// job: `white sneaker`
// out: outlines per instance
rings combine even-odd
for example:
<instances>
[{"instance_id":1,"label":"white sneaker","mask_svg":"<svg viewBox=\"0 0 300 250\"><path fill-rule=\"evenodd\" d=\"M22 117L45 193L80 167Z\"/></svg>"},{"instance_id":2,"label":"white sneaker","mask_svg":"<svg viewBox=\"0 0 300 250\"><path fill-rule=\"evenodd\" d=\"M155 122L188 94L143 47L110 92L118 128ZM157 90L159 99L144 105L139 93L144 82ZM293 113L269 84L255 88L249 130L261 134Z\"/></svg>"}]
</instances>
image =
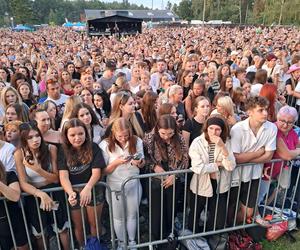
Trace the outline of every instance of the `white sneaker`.
<instances>
[{"instance_id":1,"label":"white sneaker","mask_svg":"<svg viewBox=\"0 0 300 250\"><path fill-rule=\"evenodd\" d=\"M119 240L117 250L124 250L125 248L125 243L120 241Z\"/></svg>"},{"instance_id":2,"label":"white sneaker","mask_svg":"<svg viewBox=\"0 0 300 250\"><path fill-rule=\"evenodd\" d=\"M132 240L133 241L129 241L128 247L129 246L134 248L129 248L132 250L136 250L138 249L132 246L136 246L136 241Z\"/></svg>"}]
</instances>

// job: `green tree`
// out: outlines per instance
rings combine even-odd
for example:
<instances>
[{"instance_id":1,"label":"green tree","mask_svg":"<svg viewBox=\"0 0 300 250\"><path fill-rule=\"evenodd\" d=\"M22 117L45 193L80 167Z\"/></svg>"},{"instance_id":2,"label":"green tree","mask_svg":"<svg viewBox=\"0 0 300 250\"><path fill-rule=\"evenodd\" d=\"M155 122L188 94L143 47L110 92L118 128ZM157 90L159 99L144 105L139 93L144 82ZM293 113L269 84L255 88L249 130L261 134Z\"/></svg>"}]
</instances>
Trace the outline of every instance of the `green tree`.
<instances>
[{"instance_id":1,"label":"green tree","mask_svg":"<svg viewBox=\"0 0 300 250\"><path fill-rule=\"evenodd\" d=\"M178 9L178 13L182 19L188 20L192 20L194 16L193 15L192 4L192 0L182 0L179 4Z\"/></svg>"},{"instance_id":2,"label":"green tree","mask_svg":"<svg viewBox=\"0 0 300 250\"><path fill-rule=\"evenodd\" d=\"M35 22L36 20L33 10L32 2L28 0L10 0L10 7L16 24L31 24Z\"/></svg>"}]
</instances>

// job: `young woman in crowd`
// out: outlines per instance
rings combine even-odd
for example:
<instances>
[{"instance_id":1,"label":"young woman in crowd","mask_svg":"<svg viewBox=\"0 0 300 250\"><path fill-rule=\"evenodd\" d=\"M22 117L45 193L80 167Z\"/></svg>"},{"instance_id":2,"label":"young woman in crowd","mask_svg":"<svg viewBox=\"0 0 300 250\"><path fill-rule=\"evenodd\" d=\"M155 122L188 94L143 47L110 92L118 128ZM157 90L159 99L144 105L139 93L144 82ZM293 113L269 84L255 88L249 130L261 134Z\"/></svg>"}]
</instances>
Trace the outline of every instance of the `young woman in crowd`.
<instances>
[{"instance_id":1,"label":"young woman in crowd","mask_svg":"<svg viewBox=\"0 0 300 250\"><path fill-rule=\"evenodd\" d=\"M186 70L184 71L183 71L182 75L178 83L183 89L183 101L189 94L189 92L192 88L192 86L194 74L192 71Z\"/></svg>"},{"instance_id":2,"label":"young woman in crowd","mask_svg":"<svg viewBox=\"0 0 300 250\"><path fill-rule=\"evenodd\" d=\"M61 133L50 128L51 122L50 117L46 110L37 108L39 109L37 109L34 111L32 116L32 120L34 120L37 122L37 126L39 129L43 137L43 140L48 143L51 144L53 144L57 146L62 143L62 140Z\"/></svg>"},{"instance_id":3,"label":"young woman in crowd","mask_svg":"<svg viewBox=\"0 0 300 250\"><path fill-rule=\"evenodd\" d=\"M233 126L237 121L236 122L236 117L234 111L234 105L231 98L228 96L220 96L216 101L216 109L210 114L220 114L227 122L229 126Z\"/></svg>"},{"instance_id":4,"label":"young woman in crowd","mask_svg":"<svg viewBox=\"0 0 300 250\"><path fill-rule=\"evenodd\" d=\"M204 80L198 79L196 79L194 83L192 85L192 90L184 100L185 110L188 118L191 119L193 118L195 114L194 109L196 105L195 106L195 102L198 96L204 95L205 91L205 84Z\"/></svg>"},{"instance_id":5,"label":"young woman in crowd","mask_svg":"<svg viewBox=\"0 0 300 250\"><path fill-rule=\"evenodd\" d=\"M184 138L187 146L188 145L189 146L195 138L199 136L202 132L202 128L204 123L210 112L210 108L211 108L208 98L203 96L197 97L194 103L194 108L196 115L192 118L188 119L185 123L182 129L182 135Z\"/></svg>"},{"instance_id":6,"label":"young woman in crowd","mask_svg":"<svg viewBox=\"0 0 300 250\"><path fill-rule=\"evenodd\" d=\"M190 185L190 189L192 193L190 196L190 206L191 210L188 219L188 228L195 233L201 232L199 224L200 215L206 204L206 200L208 199L208 207L209 215L205 231L221 229L225 227L226 217L226 211L224 211L224 206L227 202L227 195L231 185L230 181L231 181L230 173L235 167L235 159L230 146L229 138L229 129L225 121L222 117L217 115L218 116L212 116L207 119L203 127L203 132L200 136L193 140L189 149L189 155L191 159L191 169L194 173ZM219 199L217 208L217 197Z\"/></svg>"},{"instance_id":7,"label":"young woman in crowd","mask_svg":"<svg viewBox=\"0 0 300 250\"><path fill-rule=\"evenodd\" d=\"M265 97L269 102L268 111L268 120L272 122L274 122L276 121L277 113L282 106L282 103L279 102L278 97L277 86L272 83L267 83L263 85L259 93L259 96Z\"/></svg>"},{"instance_id":8,"label":"young woman in crowd","mask_svg":"<svg viewBox=\"0 0 300 250\"><path fill-rule=\"evenodd\" d=\"M63 153L59 155L59 177L61 185L68 196L68 201L73 210L71 212L74 225L75 235L80 247L84 247L83 223L81 215L81 208L85 208L90 229L91 235L97 237L97 227L96 218L100 212L100 208L99 204L103 203L104 198L102 192L97 192L98 189L94 188L101 176L101 169L106 167L101 151L98 145L92 142L87 129L83 122L76 118L68 121L65 125L62 132L63 140ZM85 184L85 187L73 187L75 184ZM96 200L93 199L92 191L94 189ZM94 206L96 206L96 213L95 215Z\"/></svg>"},{"instance_id":9,"label":"young woman in crowd","mask_svg":"<svg viewBox=\"0 0 300 250\"><path fill-rule=\"evenodd\" d=\"M169 101L168 102L173 104L176 108L177 115L180 115L185 119L186 116L185 111L184 105L182 101L183 99L183 90L181 86L178 85L174 85L170 87L168 91L168 97Z\"/></svg>"},{"instance_id":10,"label":"young woman in crowd","mask_svg":"<svg viewBox=\"0 0 300 250\"><path fill-rule=\"evenodd\" d=\"M6 67L1 67L0 70L0 80L1 80L6 84L4 85L9 86L11 78L10 75L10 73Z\"/></svg>"},{"instance_id":11,"label":"young woman in crowd","mask_svg":"<svg viewBox=\"0 0 300 250\"><path fill-rule=\"evenodd\" d=\"M33 95L32 91L28 82L23 82L18 85L18 89L17 90L20 95L22 99L23 103L25 103L29 108L36 103L36 102Z\"/></svg>"},{"instance_id":12,"label":"young woman in crowd","mask_svg":"<svg viewBox=\"0 0 300 250\"><path fill-rule=\"evenodd\" d=\"M239 116L241 120L245 119L247 116L246 112L245 111L245 107L244 107L246 100L246 96L244 91L242 87L237 87L233 92L232 96L232 100L234 104L234 112Z\"/></svg>"},{"instance_id":13,"label":"young woman in crowd","mask_svg":"<svg viewBox=\"0 0 300 250\"><path fill-rule=\"evenodd\" d=\"M145 157L147 166L153 173L162 173L174 170L184 169L188 167L187 147L183 138L180 134L177 127L176 121L171 115L161 115L154 129L150 133L146 134L144 139ZM175 175L167 175L162 178L152 178L151 190L149 190L150 199L152 200L151 205L151 230L152 240L159 240L162 233L164 239L166 237L171 233L172 223L172 206L174 205L176 210L176 195L177 197L176 189L179 185L176 185L175 192L175 205L173 202L173 186L176 180ZM160 226L162 222L163 228L163 232L160 232ZM163 195L163 204L161 204L161 195ZM161 205L164 209L161 216ZM164 192L161 192L161 185L164 189Z\"/></svg>"},{"instance_id":14,"label":"young woman in crowd","mask_svg":"<svg viewBox=\"0 0 300 250\"><path fill-rule=\"evenodd\" d=\"M58 182L57 155L57 148L54 146L45 144L41 133L34 122L29 123L23 123L20 127L21 134L20 138L21 142L21 146L14 154L16 163L16 167L20 183L21 189L32 196L25 197L26 207L25 205L28 222L32 228L33 235L36 237L37 243L39 249L44 249L43 237L42 234L46 231L46 227L50 224L54 224L54 219L51 210L53 210L55 205L54 201L43 189L57 186ZM53 197L56 201L59 200L59 206L56 212L58 232L64 249L69 249L69 239L67 227L67 218L66 211L64 207L64 196L60 193L53 192ZM42 228L39 220L38 209L42 220ZM38 208L36 202L35 197L39 198L39 203ZM47 239L45 244L48 244Z\"/></svg>"},{"instance_id":15,"label":"young woman in crowd","mask_svg":"<svg viewBox=\"0 0 300 250\"><path fill-rule=\"evenodd\" d=\"M21 192L20 187L16 173L13 171L6 171L5 167L0 160L0 196L4 197L7 201L1 200L0 201L0 248L4 250L8 250L12 249L13 245L13 241L11 236L9 224L8 220L8 216L11 222L12 228L16 242L17 248L19 250L26 250L30 248L28 248L27 239L25 231L24 222L20 209L17 203L15 203L19 201ZM7 214L4 202L5 202L8 210L8 214ZM1 149L1 143L0 146Z\"/></svg>"},{"instance_id":16,"label":"young woman in crowd","mask_svg":"<svg viewBox=\"0 0 300 250\"><path fill-rule=\"evenodd\" d=\"M72 79L70 74L67 70L63 70L60 74L59 79L60 84L62 89L64 93L65 94L71 96L74 94L73 87L72 89L71 81Z\"/></svg>"},{"instance_id":17,"label":"young woman in crowd","mask_svg":"<svg viewBox=\"0 0 300 250\"><path fill-rule=\"evenodd\" d=\"M105 92L101 90L97 90L99 91L95 91L93 95L93 100L95 111L98 118L99 116L99 121L102 126L105 127L108 125L108 117L110 116L111 110L111 103L109 99L109 97L106 92Z\"/></svg>"},{"instance_id":18,"label":"young woman in crowd","mask_svg":"<svg viewBox=\"0 0 300 250\"><path fill-rule=\"evenodd\" d=\"M68 121L71 117L72 112L75 106L78 104L82 103L82 100L80 96L70 96L66 101L64 109L63 117L62 118L60 127L61 131L63 127L65 122Z\"/></svg>"},{"instance_id":19,"label":"young woman in crowd","mask_svg":"<svg viewBox=\"0 0 300 250\"><path fill-rule=\"evenodd\" d=\"M218 76L217 79L218 77L218 82L221 83L223 79L227 76L230 76L231 74L230 70L230 66L228 64L224 64L220 66L217 71Z\"/></svg>"},{"instance_id":20,"label":"young woman in crowd","mask_svg":"<svg viewBox=\"0 0 300 250\"><path fill-rule=\"evenodd\" d=\"M4 129L5 140L13 145L17 148L21 147L20 146L20 130L19 126L23 123L20 121L12 121L5 124Z\"/></svg>"},{"instance_id":21,"label":"young woman in crowd","mask_svg":"<svg viewBox=\"0 0 300 250\"><path fill-rule=\"evenodd\" d=\"M221 82L220 84L221 88L220 90L224 92L229 94L230 97L232 97L233 91L233 78L229 75L223 77Z\"/></svg>"},{"instance_id":22,"label":"young woman in crowd","mask_svg":"<svg viewBox=\"0 0 300 250\"><path fill-rule=\"evenodd\" d=\"M111 133L108 138L101 142L100 146L103 152L103 155L107 165L103 173L107 175L106 181L112 190L121 190L122 183L128 178L139 174L140 170L139 170L143 165L144 154L143 151L143 143L141 139L133 134L129 121L124 118L118 118L113 123ZM136 245L135 241L137 221L137 216L142 193L141 185L139 179L134 179L133 181L129 181L125 186L126 204L122 204L122 199L112 196L112 202L114 221L114 226L115 232L119 241L119 248L123 245L125 240L124 235L122 222L124 221L122 210L126 205L126 226L128 234L129 244L131 246Z\"/></svg>"},{"instance_id":23,"label":"young woman in crowd","mask_svg":"<svg viewBox=\"0 0 300 250\"><path fill-rule=\"evenodd\" d=\"M25 114L23 110L23 106L17 103L13 103L15 104L10 104L6 107L5 114L3 122L3 124L5 124L9 122L18 120L23 122L27 122L28 120L28 118Z\"/></svg>"},{"instance_id":24,"label":"young woman in crowd","mask_svg":"<svg viewBox=\"0 0 300 250\"><path fill-rule=\"evenodd\" d=\"M75 118L77 118L84 123L87 127L89 134L89 135L93 142L99 145L100 141L101 143L101 138L104 134L104 130L101 126L97 117L95 113L90 106L84 103L77 103L73 108L72 112L70 116L70 119Z\"/></svg>"},{"instance_id":25,"label":"young woman in crowd","mask_svg":"<svg viewBox=\"0 0 300 250\"><path fill-rule=\"evenodd\" d=\"M134 100L130 92L124 91L122 91L118 93L117 94L114 101L110 118L109 123L110 124L107 129L104 137L108 136L110 132L112 123L117 119L121 117L122 117L128 120L132 126L134 135L136 135L141 138L143 138L144 134L143 123L143 119L140 113L136 112L135 109L135 105Z\"/></svg>"},{"instance_id":26,"label":"young woman in crowd","mask_svg":"<svg viewBox=\"0 0 300 250\"><path fill-rule=\"evenodd\" d=\"M45 110L48 114L50 119L50 128L54 130L58 130L59 127L61 122L61 117L58 117L58 112L56 104L52 100L48 100L38 106L40 107L40 108Z\"/></svg>"},{"instance_id":27,"label":"young woman in crowd","mask_svg":"<svg viewBox=\"0 0 300 250\"><path fill-rule=\"evenodd\" d=\"M0 102L0 120L2 116L3 117L4 114L6 109L9 104L13 104L17 103L21 105L23 107L24 117L28 117L29 111L29 110L28 106L24 103L23 104L22 99L18 93L17 90L12 87L6 87L1 91Z\"/></svg>"},{"instance_id":28,"label":"young woman in crowd","mask_svg":"<svg viewBox=\"0 0 300 250\"><path fill-rule=\"evenodd\" d=\"M158 96L155 92L151 91L149 91L145 93L142 100L141 110L140 114L141 113L144 123L144 128L146 133L151 132L155 125L156 125L157 119L157 102Z\"/></svg>"}]
</instances>

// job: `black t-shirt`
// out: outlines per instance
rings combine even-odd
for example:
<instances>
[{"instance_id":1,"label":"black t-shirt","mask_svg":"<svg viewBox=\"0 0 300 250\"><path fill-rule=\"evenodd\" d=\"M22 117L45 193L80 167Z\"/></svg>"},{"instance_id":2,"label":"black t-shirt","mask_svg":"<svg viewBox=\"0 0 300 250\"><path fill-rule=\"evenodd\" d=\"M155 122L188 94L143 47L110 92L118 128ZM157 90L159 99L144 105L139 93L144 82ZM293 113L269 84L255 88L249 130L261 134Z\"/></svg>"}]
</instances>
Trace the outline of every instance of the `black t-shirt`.
<instances>
[{"instance_id":1,"label":"black t-shirt","mask_svg":"<svg viewBox=\"0 0 300 250\"><path fill-rule=\"evenodd\" d=\"M12 171L8 171L10 172L6 172L6 184L8 187L11 183L18 182L18 179L16 173ZM0 203L0 217L2 217L6 216L6 213L3 200L1 200ZM11 206L16 206L17 204L17 203L10 201L7 202L9 211L10 209Z\"/></svg>"},{"instance_id":2,"label":"black t-shirt","mask_svg":"<svg viewBox=\"0 0 300 250\"><path fill-rule=\"evenodd\" d=\"M92 169L95 168L104 169L106 166L101 150L97 144L93 142L92 147L92 152L93 156L91 162L87 164L79 164L72 166L68 166L65 156L63 152L58 154L58 170L68 170L69 172L69 178L72 185L83 183L87 183L89 180L92 174Z\"/></svg>"},{"instance_id":3,"label":"black t-shirt","mask_svg":"<svg viewBox=\"0 0 300 250\"><path fill-rule=\"evenodd\" d=\"M193 118L192 119L188 119L185 123L182 130L190 133L189 145L191 145L192 141L197 137L201 135L202 131L203 124L199 123Z\"/></svg>"}]
</instances>

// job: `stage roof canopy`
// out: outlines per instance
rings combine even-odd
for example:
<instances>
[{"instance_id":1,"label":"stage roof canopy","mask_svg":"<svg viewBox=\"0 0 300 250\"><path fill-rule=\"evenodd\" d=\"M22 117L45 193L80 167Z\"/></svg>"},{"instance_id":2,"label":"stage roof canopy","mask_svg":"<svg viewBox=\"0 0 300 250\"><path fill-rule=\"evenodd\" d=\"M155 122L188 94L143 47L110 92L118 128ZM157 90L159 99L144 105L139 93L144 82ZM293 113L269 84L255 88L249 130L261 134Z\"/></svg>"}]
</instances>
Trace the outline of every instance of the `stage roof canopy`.
<instances>
[{"instance_id":1,"label":"stage roof canopy","mask_svg":"<svg viewBox=\"0 0 300 250\"><path fill-rule=\"evenodd\" d=\"M85 9L85 14L87 22L89 20L103 18L113 16L122 16L130 18L142 19L144 21L150 21L154 22L165 21L177 21L180 19L179 18L176 14L169 10L99 10Z\"/></svg>"}]
</instances>

